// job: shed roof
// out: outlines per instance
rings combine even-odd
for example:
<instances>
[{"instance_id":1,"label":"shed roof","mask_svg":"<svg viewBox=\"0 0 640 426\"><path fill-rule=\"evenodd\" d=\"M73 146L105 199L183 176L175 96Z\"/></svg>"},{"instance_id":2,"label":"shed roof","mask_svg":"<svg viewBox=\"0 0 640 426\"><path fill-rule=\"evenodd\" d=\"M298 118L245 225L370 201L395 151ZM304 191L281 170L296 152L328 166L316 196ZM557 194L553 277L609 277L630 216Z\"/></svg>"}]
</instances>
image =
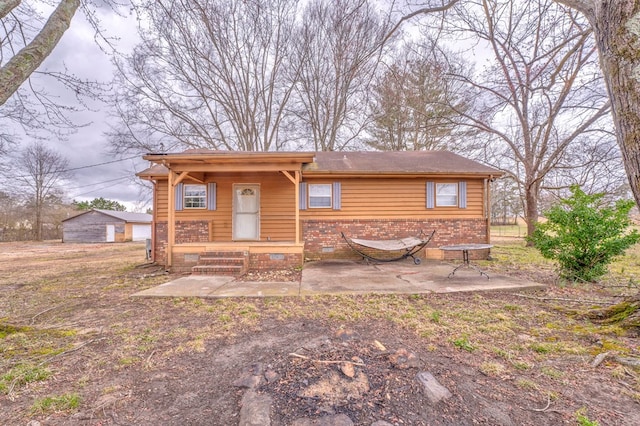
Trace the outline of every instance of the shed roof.
<instances>
[{"instance_id":1,"label":"shed roof","mask_svg":"<svg viewBox=\"0 0 640 426\"><path fill-rule=\"evenodd\" d=\"M92 212L98 212L102 214L110 216L128 223L152 223L152 215L145 213L138 213L118 211L107 210L99 209L91 209L80 213L71 217L64 219L63 222L80 216Z\"/></svg>"}]
</instances>

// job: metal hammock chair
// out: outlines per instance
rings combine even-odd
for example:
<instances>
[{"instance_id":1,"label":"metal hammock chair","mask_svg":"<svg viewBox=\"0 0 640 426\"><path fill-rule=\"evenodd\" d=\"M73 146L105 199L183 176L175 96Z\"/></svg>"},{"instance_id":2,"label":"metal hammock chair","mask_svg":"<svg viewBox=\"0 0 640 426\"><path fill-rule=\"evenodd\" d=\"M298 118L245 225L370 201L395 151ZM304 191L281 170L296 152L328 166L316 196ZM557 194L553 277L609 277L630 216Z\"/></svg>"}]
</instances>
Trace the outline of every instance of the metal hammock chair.
<instances>
[{"instance_id":1,"label":"metal hammock chair","mask_svg":"<svg viewBox=\"0 0 640 426\"><path fill-rule=\"evenodd\" d=\"M341 235L351 249L360 255L365 259L381 262L390 262L405 259L410 256L416 265L421 264L421 259L414 256L429 243L435 234L435 230L428 236L421 231L418 237L409 237L400 239L382 240L371 240L348 238L342 231ZM389 257L382 257L382 252L389 252ZM366 249L373 249L373 252Z\"/></svg>"}]
</instances>

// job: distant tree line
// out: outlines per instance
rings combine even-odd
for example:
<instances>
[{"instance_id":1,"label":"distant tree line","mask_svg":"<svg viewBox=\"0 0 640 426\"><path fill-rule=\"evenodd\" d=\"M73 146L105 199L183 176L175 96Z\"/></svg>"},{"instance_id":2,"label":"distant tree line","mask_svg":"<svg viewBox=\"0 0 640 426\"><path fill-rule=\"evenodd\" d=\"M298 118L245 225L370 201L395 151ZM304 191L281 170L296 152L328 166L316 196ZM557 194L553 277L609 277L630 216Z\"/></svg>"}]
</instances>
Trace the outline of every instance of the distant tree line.
<instances>
[{"instance_id":1,"label":"distant tree line","mask_svg":"<svg viewBox=\"0 0 640 426\"><path fill-rule=\"evenodd\" d=\"M0 190L0 241L46 240L62 238L62 221L84 210L97 209L126 211L126 207L119 202L102 198L96 198L90 201L77 201L67 202L64 187L72 177L68 169L68 162L61 154L39 142L35 142L17 154L13 163L13 167L0 173L0 181L4 190Z\"/></svg>"},{"instance_id":2,"label":"distant tree line","mask_svg":"<svg viewBox=\"0 0 640 426\"><path fill-rule=\"evenodd\" d=\"M16 194L0 191L0 242L13 241L30 241L62 239L62 221L86 210L97 209L121 211L126 211L126 207L116 201L105 199L101 197L88 201L79 201L66 202L57 194L50 195L43 199L40 206L39 218L36 218L36 208L33 204L33 200Z\"/></svg>"}]
</instances>

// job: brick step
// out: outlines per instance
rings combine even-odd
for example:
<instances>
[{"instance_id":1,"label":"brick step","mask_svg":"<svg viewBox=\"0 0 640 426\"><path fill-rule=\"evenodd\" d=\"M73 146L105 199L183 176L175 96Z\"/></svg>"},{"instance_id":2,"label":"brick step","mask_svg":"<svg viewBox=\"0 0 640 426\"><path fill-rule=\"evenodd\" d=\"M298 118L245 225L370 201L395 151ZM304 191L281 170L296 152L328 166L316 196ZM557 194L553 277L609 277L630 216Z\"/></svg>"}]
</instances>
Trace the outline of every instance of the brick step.
<instances>
[{"instance_id":1,"label":"brick step","mask_svg":"<svg viewBox=\"0 0 640 426\"><path fill-rule=\"evenodd\" d=\"M245 257L239 258L233 258L229 257L221 258L223 257L218 258L212 257L204 257L200 256L198 264L203 265L219 264L220 265L244 265L246 261Z\"/></svg>"},{"instance_id":2,"label":"brick step","mask_svg":"<svg viewBox=\"0 0 640 426\"><path fill-rule=\"evenodd\" d=\"M227 275L238 276L244 274L248 267L248 259L244 252L240 251L238 252L222 251L218 252L212 251L200 253L198 264L192 267L192 274L197 275Z\"/></svg>"},{"instance_id":3,"label":"brick step","mask_svg":"<svg viewBox=\"0 0 640 426\"><path fill-rule=\"evenodd\" d=\"M220 252L214 251L208 251L200 253L200 258L245 258L246 256L244 252L240 251L218 251Z\"/></svg>"},{"instance_id":4,"label":"brick step","mask_svg":"<svg viewBox=\"0 0 640 426\"><path fill-rule=\"evenodd\" d=\"M193 275L228 275L235 276L242 275L245 269L244 266L232 266L210 265L197 265L193 266L191 270Z\"/></svg>"}]
</instances>

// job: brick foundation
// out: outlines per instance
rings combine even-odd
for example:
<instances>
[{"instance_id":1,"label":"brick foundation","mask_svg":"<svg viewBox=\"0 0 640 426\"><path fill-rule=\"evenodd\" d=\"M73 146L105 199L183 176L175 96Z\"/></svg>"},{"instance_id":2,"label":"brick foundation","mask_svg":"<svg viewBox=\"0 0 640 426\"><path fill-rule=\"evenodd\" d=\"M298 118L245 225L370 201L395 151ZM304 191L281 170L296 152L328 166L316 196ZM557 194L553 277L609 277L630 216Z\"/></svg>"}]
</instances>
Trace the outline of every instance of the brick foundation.
<instances>
[{"instance_id":1,"label":"brick foundation","mask_svg":"<svg viewBox=\"0 0 640 426\"><path fill-rule=\"evenodd\" d=\"M290 268L301 267L303 263L302 254L294 254L286 253L288 254L272 253L251 253L249 260L249 270L265 270L288 269Z\"/></svg>"},{"instance_id":2,"label":"brick foundation","mask_svg":"<svg viewBox=\"0 0 640 426\"><path fill-rule=\"evenodd\" d=\"M248 271L265 270L277 270L301 267L303 263L302 254L262 253L250 253L248 261ZM192 267L200 264L200 257L204 253L178 253L173 256L171 270L175 273L191 273Z\"/></svg>"},{"instance_id":3,"label":"brick foundation","mask_svg":"<svg viewBox=\"0 0 640 426\"><path fill-rule=\"evenodd\" d=\"M166 247L168 239L168 222L155 222L155 240L153 250L154 250L153 257L156 263L161 264L166 264Z\"/></svg>"},{"instance_id":4,"label":"brick foundation","mask_svg":"<svg viewBox=\"0 0 640 426\"><path fill-rule=\"evenodd\" d=\"M432 219L422 220L400 219L377 219L373 220L302 220L302 237L305 242L304 260L339 259L361 259L362 257L351 250L341 236L342 231L348 237L375 240L381 240L417 236L422 232L428 236L435 229L436 233L425 249L417 253L415 257L432 258L459 259L461 255L457 252L443 252L436 249L443 245L470 243L487 243L487 221L483 219ZM303 260L299 254L282 253L250 253L248 270L283 269L302 266ZM188 243L207 242L209 237L209 221L177 221L176 226L176 243ZM158 222L156 228L155 260L161 264L166 260L167 222ZM174 255L172 269L176 272L189 272L192 266L196 265L199 253ZM471 251L470 256L474 259L487 258L489 250ZM399 253L367 251L367 253L381 257L388 257Z\"/></svg>"},{"instance_id":5,"label":"brick foundation","mask_svg":"<svg viewBox=\"0 0 640 426\"><path fill-rule=\"evenodd\" d=\"M444 219L422 220L398 219L378 219L374 220L309 220L303 221L303 237L305 241L305 257L310 260L343 258L344 259L360 259L361 256L353 252L342 238L341 233L350 238L356 238L374 240L381 240L417 236L422 232L428 235L435 229L436 233L426 248L437 253L438 258L444 254L439 251L433 251L438 247L444 245L468 243L487 243L487 221L483 219ZM488 251L473 251L473 258L486 258ZM445 258L458 258L461 254L454 252L444 252ZM415 255L426 258L425 253L421 251ZM383 257L388 257L389 253L378 253Z\"/></svg>"}]
</instances>

